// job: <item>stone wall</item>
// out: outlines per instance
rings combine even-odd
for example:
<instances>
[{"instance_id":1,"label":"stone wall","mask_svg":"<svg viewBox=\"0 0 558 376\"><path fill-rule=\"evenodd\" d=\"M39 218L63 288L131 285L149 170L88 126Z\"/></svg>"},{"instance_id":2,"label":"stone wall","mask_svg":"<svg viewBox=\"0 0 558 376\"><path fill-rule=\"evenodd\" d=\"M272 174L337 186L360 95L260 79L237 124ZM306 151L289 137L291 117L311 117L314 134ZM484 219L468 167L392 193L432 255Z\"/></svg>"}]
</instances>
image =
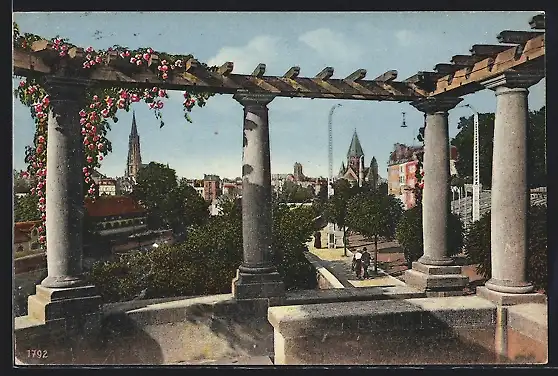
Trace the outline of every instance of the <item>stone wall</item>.
<instances>
[{"instance_id":1,"label":"stone wall","mask_svg":"<svg viewBox=\"0 0 558 376\"><path fill-rule=\"evenodd\" d=\"M43 253L41 254L27 256L20 258L14 260L14 273L13 298L13 308L14 316L27 315L27 297L35 293L35 286L41 282L47 275L46 264L46 255Z\"/></svg>"},{"instance_id":2,"label":"stone wall","mask_svg":"<svg viewBox=\"0 0 558 376\"><path fill-rule=\"evenodd\" d=\"M479 297L463 297L427 298L285 306L271 307L267 316L274 328L274 364L361 364L398 365L506 363L512 362L507 357L498 355L496 348L498 340L496 331L497 313L495 305ZM533 360L520 359L514 353L514 360L521 362L533 362Z\"/></svg>"}]
</instances>

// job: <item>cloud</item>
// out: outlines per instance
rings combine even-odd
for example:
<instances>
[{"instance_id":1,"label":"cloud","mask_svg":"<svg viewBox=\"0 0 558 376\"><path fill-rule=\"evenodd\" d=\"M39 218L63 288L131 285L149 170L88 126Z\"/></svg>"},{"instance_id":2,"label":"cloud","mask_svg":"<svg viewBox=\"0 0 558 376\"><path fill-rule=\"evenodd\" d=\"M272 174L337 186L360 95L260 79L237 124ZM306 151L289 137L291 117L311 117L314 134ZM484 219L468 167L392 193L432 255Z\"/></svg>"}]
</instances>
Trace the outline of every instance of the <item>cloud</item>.
<instances>
[{"instance_id":1,"label":"cloud","mask_svg":"<svg viewBox=\"0 0 558 376\"><path fill-rule=\"evenodd\" d=\"M222 47L215 56L208 60L208 65L217 65L219 66L228 61L234 62L234 68L233 72L239 74L251 74L258 64L273 61L278 57L278 50L279 38L267 35L260 35L252 39L244 46L237 47L229 46Z\"/></svg>"},{"instance_id":2,"label":"cloud","mask_svg":"<svg viewBox=\"0 0 558 376\"><path fill-rule=\"evenodd\" d=\"M353 42L342 33L332 31L331 29L325 28L322 28L310 31L303 34L299 37L299 41L305 44L317 52L321 57L330 59L333 58L347 62L351 62L358 61L362 56L362 50L360 46Z\"/></svg>"},{"instance_id":3,"label":"cloud","mask_svg":"<svg viewBox=\"0 0 558 376\"><path fill-rule=\"evenodd\" d=\"M395 35L398 44L405 47L408 46L415 44L421 40L416 34L408 30L404 29L396 32Z\"/></svg>"}]
</instances>

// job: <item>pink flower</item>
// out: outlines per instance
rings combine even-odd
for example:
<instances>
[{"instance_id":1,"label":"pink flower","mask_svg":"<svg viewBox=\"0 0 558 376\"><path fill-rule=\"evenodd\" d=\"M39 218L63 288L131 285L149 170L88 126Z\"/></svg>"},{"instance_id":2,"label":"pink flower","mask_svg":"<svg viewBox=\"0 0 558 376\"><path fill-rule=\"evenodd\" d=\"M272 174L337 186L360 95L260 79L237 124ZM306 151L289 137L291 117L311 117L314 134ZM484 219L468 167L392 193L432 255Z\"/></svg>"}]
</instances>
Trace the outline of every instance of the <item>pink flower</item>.
<instances>
[{"instance_id":1,"label":"pink flower","mask_svg":"<svg viewBox=\"0 0 558 376\"><path fill-rule=\"evenodd\" d=\"M21 80L23 81L20 81L19 85L20 87L24 87L26 83L24 82L26 81Z\"/></svg>"},{"instance_id":2,"label":"pink flower","mask_svg":"<svg viewBox=\"0 0 558 376\"><path fill-rule=\"evenodd\" d=\"M127 92L123 90L123 91L120 92L120 97L126 99L128 97L128 93Z\"/></svg>"},{"instance_id":3,"label":"pink flower","mask_svg":"<svg viewBox=\"0 0 558 376\"><path fill-rule=\"evenodd\" d=\"M95 135L93 138L93 141L96 142L99 140L99 136Z\"/></svg>"},{"instance_id":4,"label":"pink flower","mask_svg":"<svg viewBox=\"0 0 558 376\"><path fill-rule=\"evenodd\" d=\"M159 89L158 88L154 86L151 91L155 93L158 92Z\"/></svg>"},{"instance_id":5,"label":"pink flower","mask_svg":"<svg viewBox=\"0 0 558 376\"><path fill-rule=\"evenodd\" d=\"M93 99L95 102L99 101L99 98L96 94L95 96L94 94Z\"/></svg>"},{"instance_id":6,"label":"pink flower","mask_svg":"<svg viewBox=\"0 0 558 376\"><path fill-rule=\"evenodd\" d=\"M154 50L152 48L148 48L147 51L149 54L153 54Z\"/></svg>"},{"instance_id":7,"label":"pink flower","mask_svg":"<svg viewBox=\"0 0 558 376\"><path fill-rule=\"evenodd\" d=\"M149 61L150 57L150 54L148 53L147 53L143 54L143 56L144 60Z\"/></svg>"},{"instance_id":8,"label":"pink flower","mask_svg":"<svg viewBox=\"0 0 558 376\"><path fill-rule=\"evenodd\" d=\"M90 129L92 125L90 125L92 124L88 122L89 123L86 123L85 127L87 128L85 129Z\"/></svg>"},{"instance_id":9,"label":"pink flower","mask_svg":"<svg viewBox=\"0 0 558 376\"><path fill-rule=\"evenodd\" d=\"M160 101L157 103L157 108L162 109L164 105L164 103Z\"/></svg>"},{"instance_id":10,"label":"pink flower","mask_svg":"<svg viewBox=\"0 0 558 376\"><path fill-rule=\"evenodd\" d=\"M86 116L86 112L83 110L82 109L79 113L80 117L85 117Z\"/></svg>"},{"instance_id":11,"label":"pink flower","mask_svg":"<svg viewBox=\"0 0 558 376\"><path fill-rule=\"evenodd\" d=\"M142 65L142 61L141 60L137 60L136 63L137 67L138 66Z\"/></svg>"},{"instance_id":12,"label":"pink flower","mask_svg":"<svg viewBox=\"0 0 558 376\"><path fill-rule=\"evenodd\" d=\"M89 190L88 188L88 192L91 196L94 192L94 190L90 188Z\"/></svg>"},{"instance_id":13,"label":"pink flower","mask_svg":"<svg viewBox=\"0 0 558 376\"><path fill-rule=\"evenodd\" d=\"M168 78L168 74L167 73L163 73L162 75L162 79L167 79Z\"/></svg>"},{"instance_id":14,"label":"pink flower","mask_svg":"<svg viewBox=\"0 0 558 376\"><path fill-rule=\"evenodd\" d=\"M161 68L162 71L164 72L168 71L168 66L167 65L163 65Z\"/></svg>"},{"instance_id":15,"label":"pink flower","mask_svg":"<svg viewBox=\"0 0 558 376\"><path fill-rule=\"evenodd\" d=\"M159 97L165 97L166 95L166 91L162 89L160 89L158 95L159 93Z\"/></svg>"},{"instance_id":16,"label":"pink flower","mask_svg":"<svg viewBox=\"0 0 558 376\"><path fill-rule=\"evenodd\" d=\"M136 61L137 59L133 57L131 58L130 59L130 63L136 63Z\"/></svg>"},{"instance_id":17,"label":"pink flower","mask_svg":"<svg viewBox=\"0 0 558 376\"><path fill-rule=\"evenodd\" d=\"M92 48L91 46L87 48L86 51L87 52L89 53L93 51L93 46Z\"/></svg>"},{"instance_id":18,"label":"pink flower","mask_svg":"<svg viewBox=\"0 0 558 376\"><path fill-rule=\"evenodd\" d=\"M43 235L39 237L39 242L41 243L45 243L46 241L46 237ZM46 215L42 215L42 219L44 220L46 219Z\"/></svg>"},{"instance_id":19,"label":"pink flower","mask_svg":"<svg viewBox=\"0 0 558 376\"><path fill-rule=\"evenodd\" d=\"M103 160L103 156L101 155L100 154L98 158L100 162L101 161Z\"/></svg>"},{"instance_id":20,"label":"pink flower","mask_svg":"<svg viewBox=\"0 0 558 376\"><path fill-rule=\"evenodd\" d=\"M86 55L86 60L91 60L92 56L89 54Z\"/></svg>"},{"instance_id":21,"label":"pink flower","mask_svg":"<svg viewBox=\"0 0 558 376\"><path fill-rule=\"evenodd\" d=\"M88 163L92 163L93 159L91 156L87 156L87 161Z\"/></svg>"},{"instance_id":22,"label":"pink flower","mask_svg":"<svg viewBox=\"0 0 558 376\"><path fill-rule=\"evenodd\" d=\"M39 199L39 203L42 204L44 204L45 203L45 199L46 198L42 197Z\"/></svg>"},{"instance_id":23,"label":"pink flower","mask_svg":"<svg viewBox=\"0 0 558 376\"><path fill-rule=\"evenodd\" d=\"M85 178L85 183L89 183L90 182L90 178L88 177Z\"/></svg>"},{"instance_id":24,"label":"pink flower","mask_svg":"<svg viewBox=\"0 0 558 376\"><path fill-rule=\"evenodd\" d=\"M149 103L149 108L152 109L155 107L155 103L154 102L150 102L152 103Z\"/></svg>"},{"instance_id":25,"label":"pink flower","mask_svg":"<svg viewBox=\"0 0 558 376\"><path fill-rule=\"evenodd\" d=\"M95 59L96 64L97 63L101 63L102 62L102 58L101 56L97 56Z\"/></svg>"},{"instance_id":26,"label":"pink flower","mask_svg":"<svg viewBox=\"0 0 558 376\"><path fill-rule=\"evenodd\" d=\"M102 116L106 118L107 116L108 118L109 110L107 109L105 109L101 111Z\"/></svg>"},{"instance_id":27,"label":"pink flower","mask_svg":"<svg viewBox=\"0 0 558 376\"><path fill-rule=\"evenodd\" d=\"M95 107L95 104L90 104L89 108L92 109L96 108Z\"/></svg>"},{"instance_id":28,"label":"pink flower","mask_svg":"<svg viewBox=\"0 0 558 376\"><path fill-rule=\"evenodd\" d=\"M126 104L126 100L124 99L120 99L119 101L118 99L117 106L122 109L123 108L125 108Z\"/></svg>"},{"instance_id":29,"label":"pink flower","mask_svg":"<svg viewBox=\"0 0 558 376\"><path fill-rule=\"evenodd\" d=\"M89 144L88 146L89 150L94 150L95 146L93 144Z\"/></svg>"},{"instance_id":30,"label":"pink flower","mask_svg":"<svg viewBox=\"0 0 558 376\"><path fill-rule=\"evenodd\" d=\"M131 56L130 55L130 52L129 51L125 51L124 55L127 57Z\"/></svg>"},{"instance_id":31,"label":"pink flower","mask_svg":"<svg viewBox=\"0 0 558 376\"><path fill-rule=\"evenodd\" d=\"M167 61L166 60L162 60L161 63L161 65L167 65Z\"/></svg>"},{"instance_id":32,"label":"pink flower","mask_svg":"<svg viewBox=\"0 0 558 376\"><path fill-rule=\"evenodd\" d=\"M182 67L183 63L182 60L179 59L175 61L175 65L178 67Z\"/></svg>"},{"instance_id":33,"label":"pink flower","mask_svg":"<svg viewBox=\"0 0 558 376\"><path fill-rule=\"evenodd\" d=\"M86 137L83 141L83 142L84 145L88 145L89 143L89 141Z\"/></svg>"},{"instance_id":34,"label":"pink flower","mask_svg":"<svg viewBox=\"0 0 558 376\"><path fill-rule=\"evenodd\" d=\"M59 56L63 57L67 54L66 53L65 51L61 51L59 54Z\"/></svg>"},{"instance_id":35,"label":"pink flower","mask_svg":"<svg viewBox=\"0 0 558 376\"><path fill-rule=\"evenodd\" d=\"M83 68L88 69L86 68L90 68L90 66L89 62L84 62L83 64Z\"/></svg>"},{"instance_id":36,"label":"pink flower","mask_svg":"<svg viewBox=\"0 0 558 376\"><path fill-rule=\"evenodd\" d=\"M87 132L85 128L82 128L81 133L83 135L85 135Z\"/></svg>"},{"instance_id":37,"label":"pink flower","mask_svg":"<svg viewBox=\"0 0 558 376\"><path fill-rule=\"evenodd\" d=\"M80 124L83 125L85 124L87 120L85 118L81 118L80 120Z\"/></svg>"},{"instance_id":38,"label":"pink flower","mask_svg":"<svg viewBox=\"0 0 558 376\"><path fill-rule=\"evenodd\" d=\"M138 95L136 94L132 94L131 97L131 101L134 102L138 102L140 99Z\"/></svg>"},{"instance_id":39,"label":"pink flower","mask_svg":"<svg viewBox=\"0 0 558 376\"><path fill-rule=\"evenodd\" d=\"M99 143L97 144L97 148L100 152L102 150L104 146L103 143Z\"/></svg>"},{"instance_id":40,"label":"pink flower","mask_svg":"<svg viewBox=\"0 0 558 376\"><path fill-rule=\"evenodd\" d=\"M44 135L43 137L42 135L38 137L38 142L40 143L44 143L45 141Z\"/></svg>"},{"instance_id":41,"label":"pink flower","mask_svg":"<svg viewBox=\"0 0 558 376\"><path fill-rule=\"evenodd\" d=\"M65 45L61 45L63 46L61 47L63 51L64 51L68 50L68 46L64 44Z\"/></svg>"}]
</instances>

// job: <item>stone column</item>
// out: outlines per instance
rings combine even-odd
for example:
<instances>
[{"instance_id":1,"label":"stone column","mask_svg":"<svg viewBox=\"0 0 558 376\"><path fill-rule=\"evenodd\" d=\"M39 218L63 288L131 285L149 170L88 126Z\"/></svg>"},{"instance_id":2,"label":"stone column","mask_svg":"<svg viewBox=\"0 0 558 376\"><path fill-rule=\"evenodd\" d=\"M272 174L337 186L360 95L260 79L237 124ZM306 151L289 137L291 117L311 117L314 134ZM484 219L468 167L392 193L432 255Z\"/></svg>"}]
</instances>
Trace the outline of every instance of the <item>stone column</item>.
<instances>
[{"instance_id":1,"label":"stone column","mask_svg":"<svg viewBox=\"0 0 558 376\"><path fill-rule=\"evenodd\" d=\"M510 71L484 82L484 86L495 91L496 103L494 134L491 207L491 278L479 292L483 296L502 304L510 304L541 299L537 294L527 294L534 290L532 284L527 281L526 271L527 261L527 215L530 202L527 180L528 88L541 80L545 73L540 72L526 72Z\"/></svg>"},{"instance_id":2,"label":"stone column","mask_svg":"<svg viewBox=\"0 0 558 376\"><path fill-rule=\"evenodd\" d=\"M424 254L418 261L413 263L412 270L408 270L404 276L407 283L426 290L429 295L458 295L463 293L463 288L468 282L468 277L461 275L461 267L452 265L454 260L448 256L447 239L448 232L447 227L450 210L450 190L448 116L448 111L456 106L463 99L454 97L447 97L443 98L429 98L411 104L426 115L425 144L423 167L425 172L422 205Z\"/></svg>"},{"instance_id":3,"label":"stone column","mask_svg":"<svg viewBox=\"0 0 558 376\"><path fill-rule=\"evenodd\" d=\"M96 294L93 286L86 286L82 276L82 258L83 248L82 239L84 210L82 184L83 178L83 147L80 130L79 113L83 103L87 81L56 77L47 77L43 84L49 95L52 109L48 118L46 222L48 276L36 288L36 295L30 296L28 303L28 315L43 322L59 320L100 312L100 297Z\"/></svg>"},{"instance_id":4,"label":"stone column","mask_svg":"<svg viewBox=\"0 0 558 376\"><path fill-rule=\"evenodd\" d=\"M243 91L239 91L232 97L244 106L243 138L242 195L243 261L237 272L237 276L233 281L233 294L236 299L252 299L276 297L284 296L284 285L278 272L273 262L272 241L271 180L269 133L268 113L267 104L273 100L274 96L267 94L252 94Z\"/></svg>"}]
</instances>

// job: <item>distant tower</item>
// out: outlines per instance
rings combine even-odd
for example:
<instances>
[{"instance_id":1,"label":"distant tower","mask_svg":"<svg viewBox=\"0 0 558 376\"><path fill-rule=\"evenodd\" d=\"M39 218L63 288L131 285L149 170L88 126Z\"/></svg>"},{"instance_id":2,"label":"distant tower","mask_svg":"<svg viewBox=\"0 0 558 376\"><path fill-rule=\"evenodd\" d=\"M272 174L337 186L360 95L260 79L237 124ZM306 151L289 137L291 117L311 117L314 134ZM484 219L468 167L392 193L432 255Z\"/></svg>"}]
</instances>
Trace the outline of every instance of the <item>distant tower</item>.
<instances>
[{"instance_id":1,"label":"distant tower","mask_svg":"<svg viewBox=\"0 0 558 376\"><path fill-rule=\"evenodd\" d=\"M360 158L364 155L363 150L358 137L357 133L355 128L352 139L347 155L347 167L352 167L354 171L358 171L360 166Z\"/></svg>"},{"instance_id":2,"label":"distant tower","mask_svg":"<svg viewBox=\"0 0 558 376\"><path fill-rule=\"evenodd\" d=\"M379 184L378 165L375 157L373 157L371 161L368 176L368 180L370 183L372 188L377 188Z\"/></svg>"},{"instance_id":3,"label":"distant tower","mask_svg":"<svg viewBox=\"0 0 558 376\"><path fill-rule=\"evenodd\" d=\"M294 165L294 177L295 181L302 181L304 178L303 170L303 166L299 163L297 161Z\"/></svg>"},{"instance_id":4,"label":"distant tower","mask_svg":"<svg viewBox=\"0 0 558 376\"><path fill-rule=\"evenodd\" d=\"M135 179L140 168L142 164L141 158L140 145L140 138L137 129L135 114L134 110L133 115L131 131L129 138L129 145L127 161L127 165L125 175L127 177Z\"/></svg>"}]
</instances>

